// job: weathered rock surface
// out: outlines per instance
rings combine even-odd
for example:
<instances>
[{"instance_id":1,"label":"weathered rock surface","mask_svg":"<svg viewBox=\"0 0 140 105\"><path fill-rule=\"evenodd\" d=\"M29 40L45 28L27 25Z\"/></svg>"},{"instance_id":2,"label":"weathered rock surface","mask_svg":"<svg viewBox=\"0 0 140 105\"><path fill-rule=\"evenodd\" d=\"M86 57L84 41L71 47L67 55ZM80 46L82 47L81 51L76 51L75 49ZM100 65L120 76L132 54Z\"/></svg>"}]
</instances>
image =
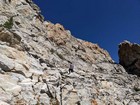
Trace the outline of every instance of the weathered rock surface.
<instances>
[{"instance_id":1,"label":"weathered rock surface","mask_svg":"<svg viewBox=\"0 0 140 105\"><path fill-rule=\"evenodd\" d=\"M120 64L124 66L126 69L128 73L135 74L139 76L140 76L140 46L139 44L135 44L134 42L134 44L127 41L124 42L119 45L119 52Z\"/></svg>"},{"instance_id":2,"label":"weathered rock surface","mask_svg":"<svg viewBox=\"0 0 140 105\"><path fill-rule=\"evenodd\" d=\"M69 30L65 30L63 26L59 24L53 24L47 21L43 21L43 17L39 14L40 12L39 8L30 0L0 0L0 25L1 23L0 32L0 105L60 105L62 99L62 105L140 105L140 79L135 75L128 74L122 66L114 63L107 51L100 48L97 44L93 44L79 39L74 38L71 34ZM13 16L13 24L11 29L8 28L2 25L8 21ZM69 65L69 61L74 62L74 73L68 74ZM139 67L139 63L136 63L137 67Z\"/></svg>"}]
</instances>

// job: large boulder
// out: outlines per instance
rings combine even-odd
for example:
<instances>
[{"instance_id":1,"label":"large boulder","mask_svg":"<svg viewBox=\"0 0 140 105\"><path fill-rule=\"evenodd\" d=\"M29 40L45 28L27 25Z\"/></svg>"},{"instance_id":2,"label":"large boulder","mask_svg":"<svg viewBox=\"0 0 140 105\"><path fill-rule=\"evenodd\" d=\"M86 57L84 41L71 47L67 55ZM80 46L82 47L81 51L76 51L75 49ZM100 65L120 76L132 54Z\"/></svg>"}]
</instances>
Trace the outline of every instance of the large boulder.
<instances>
[{"instance_id":1,"label":"large boulder","mask_svg":"<svg viewBox=\"0 0 140 105\"><path fill-rule=\"evenodd\" d=\"M131 43L127 41L124 42L119 45L119 53L118 51L119 56L119 60L120 64L124 66L125 67L127 72L132 74L136 74L136 75L140 76L140 46L139 44Z\"/></svg>"}]
</instances>

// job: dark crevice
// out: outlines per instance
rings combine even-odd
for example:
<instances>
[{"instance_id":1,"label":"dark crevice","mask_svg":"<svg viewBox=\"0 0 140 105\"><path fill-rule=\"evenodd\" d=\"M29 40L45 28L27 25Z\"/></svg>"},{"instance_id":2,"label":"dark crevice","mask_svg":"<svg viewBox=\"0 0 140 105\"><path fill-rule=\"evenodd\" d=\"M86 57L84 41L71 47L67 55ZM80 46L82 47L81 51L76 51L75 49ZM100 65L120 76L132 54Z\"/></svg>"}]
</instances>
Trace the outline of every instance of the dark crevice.
<instances>
[{"instance_id":1,"label":"dark crevice","mask_svg":"<svg viewBox=\"0 0 140 105\"><path fill-rule=\"evenodd\" d=\"M25 72L19 71L11 71L11 72L23 75L25 77L27 76L23 73Z\"/></svg>"}]
</instances>

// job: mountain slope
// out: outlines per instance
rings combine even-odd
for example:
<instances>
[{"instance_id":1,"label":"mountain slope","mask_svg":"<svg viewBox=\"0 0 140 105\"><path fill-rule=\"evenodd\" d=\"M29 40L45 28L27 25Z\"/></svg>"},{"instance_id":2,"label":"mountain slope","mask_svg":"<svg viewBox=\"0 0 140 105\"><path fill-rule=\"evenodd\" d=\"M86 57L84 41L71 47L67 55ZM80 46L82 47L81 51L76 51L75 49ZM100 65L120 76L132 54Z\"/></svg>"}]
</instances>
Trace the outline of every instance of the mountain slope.
<instances>
[{"instance_id":1,"label":"mountain slope","mask_svg":"<svg viewBox=\"0 0 140 105\"><path fill-rule=\"evenodd\" d=\"M132 75L128 74L122 66L114 63L107 51L100 48L97 44L93 44L76 38L72 36L69 30L65 30L63 26L59 24L54 24L50 22L44 21L39 9L31 0L1 0L0 5L0 60L0 104L9 105L75 105L136 105L140 104L140 98L139 89L140 83L139 79L136 75ZM74 62L74 72L68 75L69 62Z\"/></svg>"}]
</instances>

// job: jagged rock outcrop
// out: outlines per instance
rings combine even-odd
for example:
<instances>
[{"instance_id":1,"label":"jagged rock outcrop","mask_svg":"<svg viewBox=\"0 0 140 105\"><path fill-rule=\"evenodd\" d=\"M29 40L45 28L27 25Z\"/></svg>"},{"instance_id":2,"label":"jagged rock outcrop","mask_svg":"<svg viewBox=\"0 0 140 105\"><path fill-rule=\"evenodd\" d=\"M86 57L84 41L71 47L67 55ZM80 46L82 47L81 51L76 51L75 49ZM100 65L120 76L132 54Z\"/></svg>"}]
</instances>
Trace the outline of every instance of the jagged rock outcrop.
<instances>
[{"instance_id":1,"label":"jagged rock outcrop","mask_svg":"<svg viewBox=\"0 0 140 105\"><path fill-rule=\"evenodd\" d=\"M134 44L131 43L127 41L124 42L119 45L119 52L120 64L124 66L126 69L128 73L135 74L139 76L140 76L140 45L134 43Z\"/></svg>"},{"instance_id":2,"label":"jagged rock outcrop","mask_svg":"<svg viewBox=\"0 0 140 105\"><path fill-rule=\"evenodd\" d=\"M69 30L65 30L63 26L59 24L53 24L49 22L43 20L43 17L39 14L40 12L39 8L30 0L0 0L0 66L0 105L66 105L140 105L140 79L135 75L128 74L122 66L114 63L107 51L100 48L97 44L93 44L76 38L72 36ZM74 73L68 74L69 62L74 62ZM9 21L12 16L13 18L12 23ZM7 22L9 26L3 25Z\"/></svg>"}]
</instances>

